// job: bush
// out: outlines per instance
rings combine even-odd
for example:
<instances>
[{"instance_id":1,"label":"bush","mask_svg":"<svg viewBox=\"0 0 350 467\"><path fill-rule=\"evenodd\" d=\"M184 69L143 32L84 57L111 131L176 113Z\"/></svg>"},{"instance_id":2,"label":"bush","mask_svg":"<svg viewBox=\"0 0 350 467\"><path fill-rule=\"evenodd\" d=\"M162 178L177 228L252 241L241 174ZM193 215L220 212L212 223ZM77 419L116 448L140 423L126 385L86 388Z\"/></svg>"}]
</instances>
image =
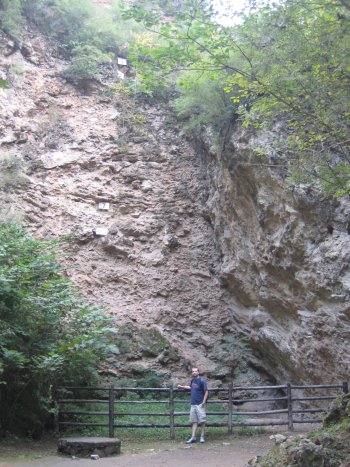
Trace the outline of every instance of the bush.
<instances>
[{"instance_id":1,"label":"bush","mask_svg":"<svg viewBox=\"0 0 350 467\"><path fill-rule=\"evenodd\" d=\"M97 7L92 0L37 0L35 3L30 0L24 0L24 5L23 9L26 16L29 20L35 23L42 33L59 41L66 49L69 53L79 46L93 46L100 50L101 53L110 52L116 52L121 47L125 48L130 40L135 31L140 29L135 22L129 21L127 25L125 21L121 17L121 9L118 2L115 2L112 9L106 9Z\"/></svg>"},{"instance_id":2,"label":"bush","mask_svg":"<svg viewBox=\"0 0 350 467\"><path fill-rule=\"evenodd\" d=\"M78 46L73 49L73 54L72 63L64 72L64 76L69 79L98 79L100 74L99 69L99 65L106 62L110 61L110 56L104 53L100 50L94 46L86 45Z\"/></svg>"},{"instance_id":3,"label":"bush","mask_svg":"<svg viewBox=\"0 0 350 467\"><path fill-rule=\"evenodd\" d=\"M41 32L60 41L64 45L68 46L73 40L73 43L84 27L87 20L94 16L94 7L91 0L39 0L35 2L31 0L25 0L24 5L24 13L29 20L35 23Z\"/></svg>"},{"instance_id":4,"label":"bush","mask_svg":"<svg viewBox=\"0 0 350 467\"><path fill-rule=\"evenodd\" d=\"M0 0L0 27L9 34L16 37L19 35L23 21L22 12L22 0Z\"/></svg>"},{"instance_id":5,"label":"bush","mask_svg":"<svg viewBox=\"0 0 350 467\"><path fill-rule=\"evenodd\" d=\"M178 89L180 95L173 102L173 106L179 118L184 121L184 126L187 131L198 129L203 125L207 125L211 127L215 134L218 135L228 125L235 115L236 107L232 102L228 94L223 89L223 84L224 76L217 76L217 79L204 73L201 76L188 72L178 79L179 84Z\"/></svg>"},{"instance_id":6,"label":"bush","mask_svg":"<svg viewBox=\"0 0 350 467\"><path fill-rule=\"evenodd\" d=\"M29 236L23 228L13 224L0 223L0 419L1 435L10 432L26 435L39 436L44 428L52 408L52 391L55 385L87 385L98 380L97 370L99 363L109 351L113 351L113 347L109 346L109 338L114 329L110 327L110 319L105 317L102 311L86 305L72 290L70 283L61 277L61 269L55 257L57 242L35 239Z\"/></svg>"},{"instance_id":7,"label":"bush","mask_svg":"<svg viewBox=\"0 0 350 467\"><path fill-rule=\"evenodd\" d=\"M133 373L132 377L120 377L116 378L113 382L114 387L146 388L161 388L169 384L169 375L159 373L154 370L140 367L133 368ZM143 394L137 397L143 398L148 397ZM157 399L158 395L155 398L154 394L149 397Z\"/></svg>"}]
</instances>

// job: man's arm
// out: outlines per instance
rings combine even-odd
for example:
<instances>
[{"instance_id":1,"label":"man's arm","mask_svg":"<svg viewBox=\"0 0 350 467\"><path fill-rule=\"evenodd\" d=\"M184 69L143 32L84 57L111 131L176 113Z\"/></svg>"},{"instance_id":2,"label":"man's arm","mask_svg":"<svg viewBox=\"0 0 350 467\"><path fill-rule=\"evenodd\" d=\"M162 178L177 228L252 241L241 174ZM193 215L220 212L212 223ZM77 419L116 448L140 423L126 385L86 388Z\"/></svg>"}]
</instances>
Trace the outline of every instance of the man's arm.
<instances>
[{"instance_id":1,"label":"man's arm","mask_svg":"<svg viewBox=\"0 0 350 467\"><path fill-rule=\"evenodd\" d=\"M201 405L204 407L208 398L208 390L207 388L204 394L204 397Z\"/></svg>"},{"instance_id":2,"label":"man's arm","mask_svg":"<svg viewBox=\"0 0 350 467\"><path fill-rule=\"evenodd\" d=\"M180 385L178 385L177 388L183 390L190 390L191 388L190 386Z\"/></svg>"}]
</instances>

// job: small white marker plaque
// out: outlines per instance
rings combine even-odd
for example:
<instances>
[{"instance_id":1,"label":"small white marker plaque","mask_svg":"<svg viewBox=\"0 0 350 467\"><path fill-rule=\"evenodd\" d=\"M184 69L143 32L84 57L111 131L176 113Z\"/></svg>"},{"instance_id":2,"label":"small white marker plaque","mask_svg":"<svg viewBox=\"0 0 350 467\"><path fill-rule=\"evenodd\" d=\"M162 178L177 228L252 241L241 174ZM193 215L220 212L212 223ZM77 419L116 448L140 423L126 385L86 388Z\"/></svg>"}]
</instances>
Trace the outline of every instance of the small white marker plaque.
<instances>
[{"instance_id":1,"label":"small white marker plaque","mask_svg":"<svg viewBox=\"0 0 350 467\"><path fill-rule=\"evenodd\" d=\"M118 65L125 66L127 66L127 60L123 58L119 57L118 56L117 61Z\"/></svg>"},{"instance_id":2,"label":"small white marker plaque","mask_svg":"<svg viewBox=\"0 0 350 467\"><path fill-rule=\"evenodd\" d=\"M109 210L110 205L109 202L100 202L98 205L98 209L101 210Z\"/></svg>"},{"instance_id":3,"label":"small white marker plaque","mask_svg":"<svg viewBox=\"0 0 350 467\"><path fill-rule=\"evenodd\" d=\"M108 228L99 227L95 229L95 232L96 236L106 236L108 233Z\"/></svg>"}]
</instances>

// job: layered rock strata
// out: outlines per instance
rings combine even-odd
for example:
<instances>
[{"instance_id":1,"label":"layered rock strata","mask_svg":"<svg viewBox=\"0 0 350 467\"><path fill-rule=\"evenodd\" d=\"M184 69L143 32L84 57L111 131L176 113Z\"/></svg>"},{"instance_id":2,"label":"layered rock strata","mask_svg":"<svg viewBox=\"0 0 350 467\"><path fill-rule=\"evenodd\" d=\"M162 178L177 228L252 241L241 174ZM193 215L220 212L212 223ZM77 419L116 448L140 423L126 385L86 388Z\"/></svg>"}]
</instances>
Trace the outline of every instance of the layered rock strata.
<instances>
[{"instance_id":1,"label":"layered rock strata","mask_svg":"<svg viewBox=\"0 0 350 467\"><path fill-rule=\"evenodd\" d=\"M48 53L45 42L36 41L32 48L40 59L40 67L25 59L19 50L3 59L4 75L11 87L1 91L2 122L0 140L4 168L8 171L13 161L17 161L17 168L3 185L1 214L3 218L25 221L35 235L50 237L71 235L67 258L63 258L66 273L90 303L106 308L106 313L116 316L127 337L133 329L129 341L138 340L138 345L131 347L130 362L126 365L116 360L105 369L105 374L131 373L133 364L168 373L186 374L191 365L197 365L206 370L212 370L215 364L211 357L212 349L222 336L233 331L230 293L222 287L216 272L220 262L210 222L203 215L203 198L206 192L205 173L195 152L163 109L140 102L121 93L114 94L111 87L98 83L88 89L84 86L84 94L61 79L61 70L66 64ZM5 51L9 46L4 37L2 45Z\"/></svg>"},{"instance_id":2,"label":"layered rock strata","mask_svg":"<svg viewBox=\"0 0 350 467\"><path fill-rule=\"evenodd\" d=\"M350 268L349 203L322 199L314 190L292 190L286 181L285 161L276 160L264 165L254 154L254 148L272 144L268 135L251 135L237 126L229 143L223 151L213 149L210 141L203 136L198 150L190 145L166 110L113 91L112 82L84 84L83 92L63 81L61 72L67 63L52 55L52 48L36 36L28 37L25 56L21 49L15 50L4 35L0 41L2 70L0 78L9 81L9 90L0 89L1 122L0 139L3 173L1 181L1 218L23 220L36 235L53 237L70 234L69 256L64 258L66 274L90 302L106 308L106 313L116 315L130 341L139 341L132 348L127 365L117 360L109 362L106 373L117 374L138 365L178 377L184 375L192 364L210 371L216 367L213 349L225 335L248 336L255 353L252 362L257 370L278 382L290 381L316 383L348 379L350 359L348 352Z\"/></svg>"},{"instance_id":3,"label":"layered rock strata","mask_svg":"<svg viewBox=\"0 0 350 467\"><path fill-rule=\"evenodd\" d=\"M350 325L350 232L349 228L350 208L348 200L338 201L322 197L314 187L292 187L287 180L286 159L272 157L268 164L256 155L258 147L272 148L272 133L251 134L237 125L229 142L223 152L212 149L209 137L201 137L202 156L206 162L210 188L207 209L222 258L220 278L236 303L233 316L238 327L249 336L252 344L261 357L262 366L280 382L287 381L320 383L347 380L349 376L350 360L348 350Z\"/></svg>"}]
</instances>

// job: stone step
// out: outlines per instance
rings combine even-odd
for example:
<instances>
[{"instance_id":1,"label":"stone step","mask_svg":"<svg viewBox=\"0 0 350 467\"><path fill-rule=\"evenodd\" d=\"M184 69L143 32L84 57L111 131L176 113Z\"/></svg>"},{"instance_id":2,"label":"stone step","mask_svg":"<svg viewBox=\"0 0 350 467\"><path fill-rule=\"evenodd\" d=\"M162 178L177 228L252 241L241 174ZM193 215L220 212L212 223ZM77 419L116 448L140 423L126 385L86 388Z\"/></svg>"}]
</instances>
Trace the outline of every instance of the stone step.
<instances>
[{"instance_id":1,"label":"stone step","mask_svg":"<svg viewBox=\"0 0 350 467\"><path fill-rule=\"evenodd\" d=\"M80 437L75 438L62 438L58 440L58 452L60 452L71 456L84 457L88 457L92 455L97 455L100 457L106 457L120 454L121 441L116 438L92 437Z\"/></svg>"}]
</instances>

